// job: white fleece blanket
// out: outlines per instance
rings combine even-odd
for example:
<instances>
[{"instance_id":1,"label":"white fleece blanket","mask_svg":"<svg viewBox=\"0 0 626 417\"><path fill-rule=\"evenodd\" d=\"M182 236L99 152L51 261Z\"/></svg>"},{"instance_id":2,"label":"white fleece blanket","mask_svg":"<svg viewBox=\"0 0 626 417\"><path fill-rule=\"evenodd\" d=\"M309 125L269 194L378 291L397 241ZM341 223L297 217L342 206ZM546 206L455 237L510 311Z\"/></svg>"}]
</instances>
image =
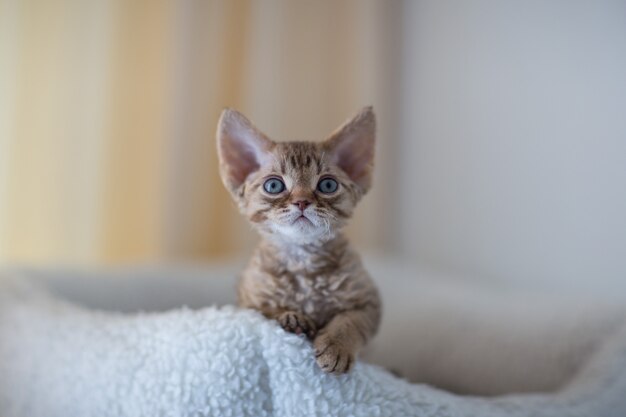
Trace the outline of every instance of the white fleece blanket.
<instances>
[{"instance_id":1,"label":"white fleece blanket","mask_svg":"<svg viewBox=\"0 0 626 417\"><path fill-rule=\"evenodd\" d=\"M256 313L227 306L194 310L181 308L165 312L128 314L99 311L78 306L60 299L34 280L5 280L0 293L0 416L5 417L240 416L431 416L553 416L626 417L626 327L618 326L595 347L586 363L563 388L553 393L512 395L496 397L463 397L423 385L409 383L374 365L358 363L349 375L339 377L322 373L314 362L311 346L304 338L286 333Z\"/></svg>"}]
</instances>

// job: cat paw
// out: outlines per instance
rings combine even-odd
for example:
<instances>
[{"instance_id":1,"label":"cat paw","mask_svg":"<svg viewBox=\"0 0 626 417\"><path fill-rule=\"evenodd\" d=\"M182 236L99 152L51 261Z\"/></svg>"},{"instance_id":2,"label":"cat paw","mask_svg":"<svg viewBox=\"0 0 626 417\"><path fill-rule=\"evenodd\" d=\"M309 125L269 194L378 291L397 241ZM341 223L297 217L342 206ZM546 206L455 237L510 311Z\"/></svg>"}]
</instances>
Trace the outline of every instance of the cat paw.
<instances>
[{"instance_id":1,"label":"cat paw","mask_svg":"<svg viewBox=\"0 0 626 417\"><path fill-rule=\"evenodd\" d=\"M324 334L317 337L314 342L315 354L317 363L322 370L329 373L341 374L346 373L350 370L354 362L355 357L354 352L334 340L327 335Z\"/></svg>"},{"instance_id":2,"label":"cat paw","mask_svg":"<svg viewBox=\"0 0 626 417\"><path fill-rule=\"evenodd\" d=\"M305 334L308 338L313 339L316 333L316 325L310 318L300 313L288 311L281 314L277 319L278 322L284 330L298 335Z\"/></svg>"}]
</instances>

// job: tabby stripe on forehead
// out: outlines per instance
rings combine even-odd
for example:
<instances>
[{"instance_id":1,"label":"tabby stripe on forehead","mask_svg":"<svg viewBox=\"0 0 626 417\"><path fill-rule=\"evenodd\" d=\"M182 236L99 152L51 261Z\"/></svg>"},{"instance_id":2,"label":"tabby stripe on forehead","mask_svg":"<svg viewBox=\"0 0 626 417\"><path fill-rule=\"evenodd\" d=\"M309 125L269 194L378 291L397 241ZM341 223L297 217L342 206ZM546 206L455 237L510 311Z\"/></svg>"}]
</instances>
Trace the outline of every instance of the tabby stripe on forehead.
<instances>
[{"instance_id":1,"label":"tabby stripe on forehead","mask_svg":"<svg viewBox=\"0 0 626 417\"><path fill-rule=\"evenodd\" d=\"M311 163L311 156L307 154L306 156L305 165L307 167L309 167Z\"/></svg>"},{"instance_id":2,"label":"tabby stripe on forehead","mask_svg":"<svg viewBox=\"0 0 626 417\"><path fill-rule=\"evenodd\" d=\"M317 175L320 175L322 170L322 163L321 158L314 158L316 159L317 171Z\"/></svg>"},{"instance_id":3,"label":"tabby stripe on forehead","mask_svg":"<svg viewBox=\"0 0 626 417\"><path fill-rule=\"evenodd\" d=\"M290 160L292 167L297 167L298 163L297 165L296 159L294 155L291 155L290 158Z\"/></svg>"}]
</instances>

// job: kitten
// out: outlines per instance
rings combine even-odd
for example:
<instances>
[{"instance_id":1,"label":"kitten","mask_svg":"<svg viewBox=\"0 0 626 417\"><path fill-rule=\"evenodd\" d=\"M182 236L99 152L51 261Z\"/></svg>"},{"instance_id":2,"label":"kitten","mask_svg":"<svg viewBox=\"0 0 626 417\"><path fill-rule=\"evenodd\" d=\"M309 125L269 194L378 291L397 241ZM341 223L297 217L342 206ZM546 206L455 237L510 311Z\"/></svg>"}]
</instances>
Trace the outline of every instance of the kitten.
<instances>
[{"instance_id":1,"label":"kitten","mask_svg":"<svg viewBox=\"0 0 626 417\"><path fill-rule=\"evenodd\" d=\"M217 140L222 180L242 212L260 234L262 238L239 282L238 297L240 306L257 310L270 319L275 319L287 331L308 336L313 342L317 363L325 372L344 373L351 369L358 351L376 332L380 321L381 305L378 292L356 254L340 231L350 217L357 203L370 187L373 163L375 135L375 117L371 107L366 107L322 142L275 142L269 139L241 114L231 109L224 110L218 123Z\"/></svg>"}]
</instances>

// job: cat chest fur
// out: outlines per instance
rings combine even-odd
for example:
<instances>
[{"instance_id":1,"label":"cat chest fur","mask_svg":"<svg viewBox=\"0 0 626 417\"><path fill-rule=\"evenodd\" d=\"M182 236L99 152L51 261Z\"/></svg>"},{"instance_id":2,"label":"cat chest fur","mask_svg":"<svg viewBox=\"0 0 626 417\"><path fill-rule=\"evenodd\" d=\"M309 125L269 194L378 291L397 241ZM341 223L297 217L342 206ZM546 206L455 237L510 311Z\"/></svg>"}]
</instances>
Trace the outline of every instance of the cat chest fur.
<instances>
[{"instance_id":1,"label":"cat chest fur","mask_svg":"<svg viewBox=\"0 0 626 417\"><path fill-rule=\"evenodd\" d=\"M348 273L340 273L329 275L313 275L294 273L287 273L278 279L277 283L280 287L284 295L280 301L281 307L291 309L302 312L313 318L316 322L327 322L326 317L336 315L341 309L348 308L352 308L349 302L350 297L348 288L350 281Z\"/></svg>"},{"instance_id":2,"label":"cat chest fur","mask_svg":"<svg viewBox=\"0 0 626 417\"><path fill-rule=\"evenodd\" d=\"M246 288L244 303L251 307L269 310L288 310L302 312L315 321L318 326L323 326L334 316L339 312L358 307L358 302L363 299L362 295L363 287L360 283L360 274L341 270L323 273L303 270L292 271L285 269L267 271L263 268L255 269L249 268L242 278L241 286Z\"/></svg>"}]
</instances>

